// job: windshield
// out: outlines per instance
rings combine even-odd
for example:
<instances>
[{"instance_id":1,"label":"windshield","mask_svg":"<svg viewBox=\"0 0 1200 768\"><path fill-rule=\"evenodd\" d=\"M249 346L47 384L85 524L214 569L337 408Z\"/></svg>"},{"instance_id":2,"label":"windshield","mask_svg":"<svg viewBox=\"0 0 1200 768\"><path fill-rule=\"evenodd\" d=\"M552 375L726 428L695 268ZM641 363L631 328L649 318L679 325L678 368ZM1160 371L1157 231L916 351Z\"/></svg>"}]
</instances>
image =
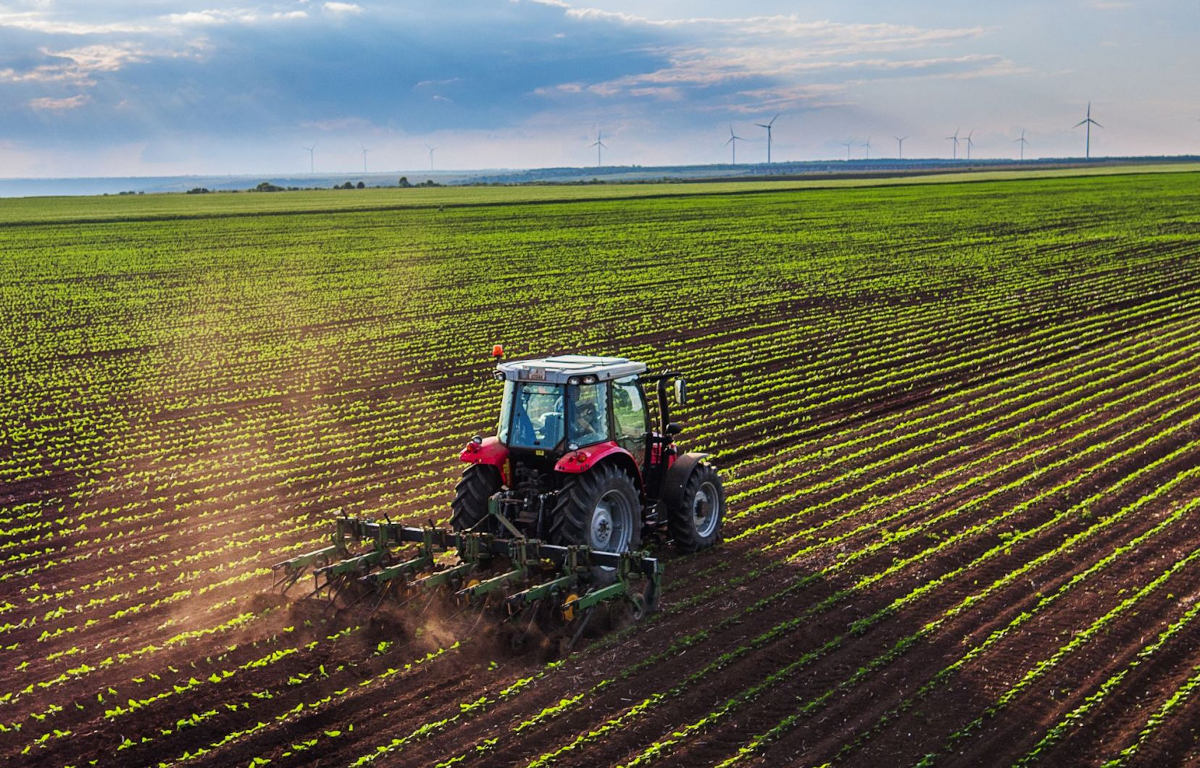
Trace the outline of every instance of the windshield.
<instances>
[{"instance_id":1,"label":"windshield","mask_svg":"<svg viewBox=\"0 0 1200 768\"><path fill-rule=\"evenodd\" d=\"M506 382L505 399L502 409L502 421L498 435L501 441L510 447L551 450L563 439L564 431L563 408L563 393L561 385L530 382Z\"/></svg>"}]
</instances>

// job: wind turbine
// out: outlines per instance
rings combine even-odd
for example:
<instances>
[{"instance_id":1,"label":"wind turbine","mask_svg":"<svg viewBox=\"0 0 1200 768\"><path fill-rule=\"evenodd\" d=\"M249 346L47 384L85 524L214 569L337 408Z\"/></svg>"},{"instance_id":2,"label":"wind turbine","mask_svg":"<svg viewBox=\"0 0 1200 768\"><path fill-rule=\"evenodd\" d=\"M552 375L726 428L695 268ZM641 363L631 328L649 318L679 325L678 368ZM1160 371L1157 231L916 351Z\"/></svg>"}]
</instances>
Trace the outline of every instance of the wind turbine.
<instances>
[{"instance_id":1,"label":"wind turbine","mask_svg":"<svg viewBox=\"0 0 1200 768\"><path fill-rule=\"evenodd\" d=\"M601 167L601 150L608 147L602 141L602 133L598 128L597 133L597 140L590 145L596 147L597 151L597 167Z\"/></svg>"},{"instance_id":2,"label":"wind turbine","mask_svg":"<svg viewBox=\"0 0 1200 768\"><path fill-rule=\"evenodd\" d=\"M1024 161L1023 160L1025 146L1028 142L1025 138L1025 129L1022 129L1021 136L1017 139L1012 140L1020 144L1020 160Z\"/></svg>"},{"instance_id":3,"label":"wind turbine","mask_svg":"<svg viewBox=\"0 0 1200 768\"><path fill-rule=\"evenodd\" d=\"M732 144L731 153L732 151L731 164L736 165L736 141L741 140L746 140L742 137L736 136L734 132L731 123L729 127L730 133L730 138L724 143L728 145Z\"/></svg>"},{"instance_id":4,"label":"wind turbine","mask_svg":"<svg viewBox=\"0 0 1200 768\"><path fill-rule=\"evenodd\" d=\"M969 132L969 133L965 140L967 145L967 155L966 159L970 161L971 155L971 151L973 147L973 130Z\"/></svg>"},{"instance_id":5,"label":"wind turbine","mask_svg":"<svg viewBox=\"0 0 1200 768\"><path fill-rule=\"evenodd\" d=\"M314 157L315 143L313 146L305 147L304 148L310 155L310 174L314 173Z\"/></svg>"},{"instance_id":6,"label":"wind turbine","mask_svg":"<svg viewBox=\"0 0 1200 768\"><path fill-rule=\"evenodd\" d=\"M849 161L850 159L850 150L853 143L852 138L844 142L840 142L846 147L847 153L846 160Z\"/></svg>"},{"instance_id":7,"label":"wind turbine","mask_svg":"<svg viewBox=\"0 0 1200 768\"><path fill-rule=\"evenodd\" d=\"M903 137L895 136L898 143L898 159L902 159L902 144L905 139L908 138L907 136Z\"/></svg>"},{"instance_id":8,"label":"wind turbine","mask_svg":"<svg viewBox=\"0 0 1200 768\"><path fill-rule=\"evenodd\" d=\"M774 122L779 116L777 113L767 124L754 124L760 127L766 128L768 141L767 152L767 163L771 165L772 126Z\"/></svg>"},{"instance_id":9,"label":"wind turbine","mask_svg":"<svg viewBox=\"0 0 1200 768\"><path fill-rule=\"evenodd\" d=\"M369 151L365 146L362 148L363 162L364 174L368 173L367 168L367 155Z\"/></svg>"},{"instance_id":10,"label":"wind turbine","mask_svg":"<svg viewBox=\"0 0 1200 768\"><path fill-rule=\"evenodd\" d=\"M953 152L952 159L957 159L957 148L959 143L958 132L959 128L957 128L952 136L945 137L947 140L951 140L953 143Z\"/></svg>"},{"instance_id":11,"label":"wind turbine","mask_svg":"<svg viewBox=\"0 0 1200 768\"><path fill-rule=\"evenodd\" d=\"M433 160L434 152L438 147L425 144L429 154L430 170L433 171L434 169L434 162Z\"/></svg>"},{"instance_id":12,"label":"wind turbine","mask_svg":"<svg viewBox=\"0 0 1200 768\"><path fill-rule=\"evenodd\" d=\"M1099 128L1104 127L1090 117L1090 100L1087 107L1087 111L1085 119L1076 124L1073 128L1081 126L1086 126L1085 155L1085 159L1090 159L1090 129L1091 125L1095 125Z\"/></svg>"},{"instance_id":13,"label":"wind turbine","mask_svg":"<svg viewBox=\"0 0 1200 768\"><path fill-rule=\"evenodd\" d=\"M869 136L863 145L862 145L865 149L866 154L865 155L865 159L869 160L870 154L870 141Z\"/></svg>"}]
</instances>

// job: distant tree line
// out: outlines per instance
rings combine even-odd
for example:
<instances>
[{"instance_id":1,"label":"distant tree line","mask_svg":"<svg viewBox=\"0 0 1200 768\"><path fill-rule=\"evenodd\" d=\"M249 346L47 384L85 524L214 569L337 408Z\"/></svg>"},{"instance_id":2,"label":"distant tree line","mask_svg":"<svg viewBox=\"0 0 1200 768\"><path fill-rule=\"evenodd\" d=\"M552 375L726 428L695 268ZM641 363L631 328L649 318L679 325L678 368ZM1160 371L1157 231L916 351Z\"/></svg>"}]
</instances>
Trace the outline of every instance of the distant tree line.
<instances>
[{"instance_id":1,"label":"distant tree line","mask_svg":"<svg viewBox=\"0 0 1200 768\"><path fill-rule=\"evenodd\" d=\"M402 188L423 187L438 187L442 186L429 179L423 182L414 185L409 182L406 176L402 176L399 180L398 186Z\"/></svg>"},{"instance_id":2,"label":"distant tree line","mask_svg":"<svg viewBox=\"0 0 1200 768\"><path fill-rule=\"evenodd\" d=\"M292 186L286 187L278 185L268 181L263 181L256 186L247 190L251 192L266 192L299 191L303 189L322 189L319 187L312 187L304 188ZM410 183L407 177L400 177L398 184L399 188L434 187L443 186L429 179L416 184ZM366 184L361 180L357 182L347 181L341 184L335 184L331 189L340 190L367 189ZM208 188L198 187L187 191L187 194L202 194L212 192Z\"/></svg>"}]
</instances>

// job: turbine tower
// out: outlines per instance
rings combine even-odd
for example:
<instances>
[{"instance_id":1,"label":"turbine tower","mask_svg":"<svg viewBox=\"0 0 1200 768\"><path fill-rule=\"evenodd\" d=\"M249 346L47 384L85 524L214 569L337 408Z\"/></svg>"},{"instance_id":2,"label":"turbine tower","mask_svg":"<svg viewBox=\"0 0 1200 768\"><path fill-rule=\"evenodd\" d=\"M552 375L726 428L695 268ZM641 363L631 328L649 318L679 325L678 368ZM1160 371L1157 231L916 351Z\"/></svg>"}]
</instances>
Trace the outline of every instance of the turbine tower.
<instances>
[{"instance_id":1,"label":"turbine tower","mask_svg":"<svg viewBox=\"0 0 1200 768\"><path fill-rule=\"evenodd\" d=\"M368 173L367 168L367 155L369 151L365 146L362 149L363 162L364 174Z\"/></svg>"},{"instance_id":2,"label":"turbine tower","mask_svg":"<svg viewBox=\"0 0 1200 768\"><path fill-rule=\"evenodd\" d=\"M1020 147L1020 160L1024 160L1024 152L1025 146L1028 142L1025 138L1025 129L1022 128L1021 135L1018 139L1014 139L1013 142L1019 143Z\"/></svg>"},{"instance_id":3,"label":"turbine tower","mask_svg":"<svg viewBox=\"0 0 1200 768\"><path fill-rule=\"evenodd\" d=\"M434 171L434 152L438 147L425 144L429 155L430 171Z\"/></svg>"},{"instance_id":4,"label":"turbine tower","mask_svg":"<svg viewBox=\"0 0 1200 768\"><path fill-rule=\"evenodd\" d=\"M1085 153L1085 159L1090 159L1090 126L1095 125L1099 128L1104 127L1090 117L1090 100L1087 106L1086 118L1072 127L1086 126Z\"/></svg>"},{"instance_id":5,"label":"turbine tower","mask_svg":"<svg viewBox=\"0 0 1200 768\"><path fill-rule=\"evenodd\" d=\"M973 130L968 133L968 135L965 140L967 147L967 154L966 159L969 161L971 158L971 151L973 147Z\"/></svg>"},{"instance_id":6,"label":"turbine tower","mask_svg":"<svg viewBox=\"0 0 1200 768\"><path fill-rule=\"evenodd\" d=\"M844 142L840 143L845 146L847 151L846 158L847 162L851 161L850 160L850 150L854 140L850 139Z\"/></svg>"},{"instance_id":7,"label":"turbine tower","mask_svg":"<svg viewBox=\"0 0 1200 768\"><path fill-rule=\"evenodd\" d=\"M865 159L869 160L870 156L870 141L869 136L863 145L862 145L865 149Z\"/></svg>"},{"instance_id":8,"label":"turbine tower","mask_svg":"<svg viewBox=\"0 0 1200 768\"><path fill-rule=\"evenodd\" d=\"M727 145L732 145L731 150L731 164L736 166L736 142L739 140L745 141L743 137L736 136L730 123L729 129L730 133L730 138L724 143Z\"/></svg>"},{"instance_id":9,"label":"turbine tower","mask_svg":"<svg viewBox=\"0 0 1200 768\"><path fill-rule=\"evenodd\" d=\"M755 124L759 127L765 128L767 132L767 161L768 165L771 164L772 126L775 121L779 116L777 113L767 124Z\"/></svg>"},{"instance_id":10,"label":"turbine tower","mask_svg":"<svg viewBox=\"0 0 1200 768\"><path fill-rule=\"evenodd\" d=\"M597 140L590 145L596 147L597 151L597 167L601 167L601 150L608 147L602 141L602 133L598 128L597 133Z\"/></svg>"},{"instance_id":11,"label":"turbine tower","mask_svg":"<svg viewBox=\"0 0 1200 768\"><path fill-rule=\"evenodd\" d=\"M897 137L893 137L897 140L898 146L898 159L902 159L902 145L907 136L903 137L895 136Z\"/></svg>"},{"instance_id":12,"label":"turbine tower","mask_svg":"<svg viewBox=\"0 0 1200 768\"><path fill-rule=\"evenodd\" d=\"M314 163L314 157L315 143L313 146L305 147L304 148L310 155L310 174L314 173L315 164Z\"/></svg>"},{"instance_id":13,"label":"turbine tower","mask_svg":"<svg viewBox=\"0 0 1200 768\"><path fill-rule=\"evenodd\" d=\"M946 140L949 140L953 142L953 150L952 159L957 159L957 149L959 142L958 133L958 129L957 127L953 135L946 137Z\"/></svg>"}]
</instances>

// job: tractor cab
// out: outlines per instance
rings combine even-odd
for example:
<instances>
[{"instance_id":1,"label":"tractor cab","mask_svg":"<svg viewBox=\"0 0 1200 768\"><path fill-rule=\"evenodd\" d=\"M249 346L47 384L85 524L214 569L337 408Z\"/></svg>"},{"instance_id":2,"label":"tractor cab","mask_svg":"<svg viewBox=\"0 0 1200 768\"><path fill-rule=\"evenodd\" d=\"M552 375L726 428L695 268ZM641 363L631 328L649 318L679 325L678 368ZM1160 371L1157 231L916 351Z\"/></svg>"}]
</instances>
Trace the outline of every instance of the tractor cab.
<instances>
[{"instance_id":1,"label":"tractor cab","mask_svg":"<svg viewBox=\"0 0 1200 768\"><path fill-rule=\"evenodd\" d=\"M630 443L636 449L640 440L642 451L650 425L643 392L637 375L646 372L646 365L620 358L567 355L536 360L499 364L496 377L505 381L505 387L497 433L499 441L512 449L537 451L558 455L599 443L612 441Z\"/></svg>"}]
</instances>

